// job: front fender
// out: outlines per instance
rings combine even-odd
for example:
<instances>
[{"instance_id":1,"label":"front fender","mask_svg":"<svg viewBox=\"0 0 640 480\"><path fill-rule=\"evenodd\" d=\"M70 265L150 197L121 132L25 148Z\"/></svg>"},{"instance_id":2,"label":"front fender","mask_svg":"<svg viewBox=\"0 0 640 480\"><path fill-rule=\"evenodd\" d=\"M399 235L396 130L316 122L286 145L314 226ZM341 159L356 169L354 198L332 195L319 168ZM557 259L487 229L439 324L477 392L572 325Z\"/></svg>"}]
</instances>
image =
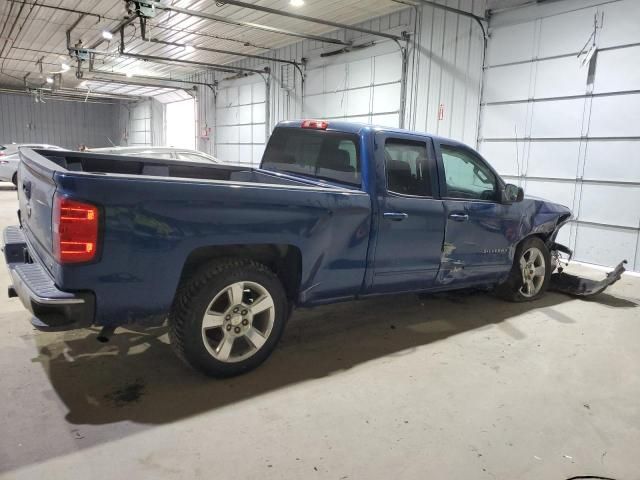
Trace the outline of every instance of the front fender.
<instances>
[{"instance_id":1,"label":"front fender","mask_svg":"<svg viewBox=\"0 0 640 480\"><path fill-rule=\"evenodd\" d=\"M520 241L526 237L533 235L541 236L549 247L554 242L561 227L570 221L572 214L569 208L562 205L535 198L525 198L522 203L522 221L520 227Z\"/></svg>"}]
</instances>

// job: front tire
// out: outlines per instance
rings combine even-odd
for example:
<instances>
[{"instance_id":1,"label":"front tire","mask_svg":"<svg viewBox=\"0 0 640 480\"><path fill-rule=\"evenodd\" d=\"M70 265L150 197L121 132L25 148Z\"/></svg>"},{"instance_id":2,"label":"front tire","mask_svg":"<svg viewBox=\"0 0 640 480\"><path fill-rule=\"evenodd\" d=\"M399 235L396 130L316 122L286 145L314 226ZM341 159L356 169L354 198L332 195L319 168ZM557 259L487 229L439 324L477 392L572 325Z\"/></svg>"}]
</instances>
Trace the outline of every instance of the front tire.
<instances>
[{"instance_id":1,"label":"front tire","mask_svg":"<svg viewBox=\"0 0 640 480\"><path fill-rule=\"evenodd\" d=\"M513 265L507 281L496 288L496 293L503 298L515 302L524 302L536 300L542 296L547 289L552 271L550 253L544 242L539 237L529 237L520 243L516 249Z\"/></svg>"},{"instance_id":2,"label":"front tire","mask_svg":"<svg viewBox=\"0 0 640 480\"><path fill-rule=\"evenodd\" d=\"M284 289L277 276L263 264L247 259L226 259L216 261L206 266L189 279L179 290L169 317L169 331L172 347L179 357L192 367L210 376L221 378L238 375L250 371L265 361L275 348L283 332L289 313L288 303Z\"/></svg>"}]
</instances>

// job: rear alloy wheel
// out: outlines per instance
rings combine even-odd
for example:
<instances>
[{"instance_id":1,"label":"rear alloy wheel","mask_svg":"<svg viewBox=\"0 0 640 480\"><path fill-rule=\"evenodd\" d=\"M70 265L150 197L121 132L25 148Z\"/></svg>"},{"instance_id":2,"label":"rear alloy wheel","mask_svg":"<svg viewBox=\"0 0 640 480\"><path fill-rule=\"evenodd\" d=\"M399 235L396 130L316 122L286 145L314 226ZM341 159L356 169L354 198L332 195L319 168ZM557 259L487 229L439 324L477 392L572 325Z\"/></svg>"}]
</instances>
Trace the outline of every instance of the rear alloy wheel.
<instances>
[{"instance_id":1,"label":"rear alloy wheel","mask_svg":"<svg viewBox=\"0 0 640 480\"><path fill-rule=\"evenodd\" d=\"M205 266L195 274L180 288L169 317L169 330L172 347L179 357L192 367L210 376L225 377L241 374L258 366L271 354L283 332L290 311L284 289L278 277L263 264L247 259L222 259Z\"/></svg>"},{"instance_id":2,"label":"rear alloy wheel","mask_svg":"<svg viewBox=\"0 0 640 480\"><path fill-rule=\"evenodd\" d=\"M256 354L265 344L272 331L275 318L275 308L273 299L266 288L256 282L236 282L224 288L211 302L205 311L202 323L202 338L205 346L210 354L219 361L230 363L240 362Z\"/></svg>"},{"instance_id":3,"label":"rear alloy wheel","mask_svg":"<svg viewBox=\"0 0 640 480\"><path fill-rule=\"evenodd\" d=\"M521 242L516 249L513 264L508 279L496 288L496 293L503 298L516 302L522 302L534 300L543 295L548 286L552 269L550 253L544 242L539 237L529 237Z\"/></svg>"}]
</instances>

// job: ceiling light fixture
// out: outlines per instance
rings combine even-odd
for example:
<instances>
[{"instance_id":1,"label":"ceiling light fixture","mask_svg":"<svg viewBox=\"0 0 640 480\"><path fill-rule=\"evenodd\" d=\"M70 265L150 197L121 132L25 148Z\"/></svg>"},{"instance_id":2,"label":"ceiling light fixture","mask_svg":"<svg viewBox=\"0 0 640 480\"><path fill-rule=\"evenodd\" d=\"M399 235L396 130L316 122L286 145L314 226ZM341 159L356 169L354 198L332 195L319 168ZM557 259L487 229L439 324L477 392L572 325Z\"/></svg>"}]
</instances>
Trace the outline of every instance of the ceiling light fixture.
<instances>
[{"instance_id":1,"label":"ceiling light fixture","mask_svg":"<svg viewBox=\"0 0 640 480\"><path fill-rule=\"evenodd\" d=\"M127 78L129 78L133 77L133 73L131 72L126 72L125 74Z\"/></svg>"},{"instance_id":2,"label":"ceiling light fixture","mask_svg":"<svg viewBox=\"0 0 640 480\"><path fill-rule=\"evenodd\" d=\"M290 0L290 5L294 7L299 7L304 6L305 3L304 0Z\"/></svg>"},{"instance_id":3,"label":"ceiling light fixture","mask_svg":"<svg viewBox=\"0 0 640 480\"><path fill-rule=\"evenodd\" d=\"M191 53L195 51L195 47L194 47L191 45L185 45L184 47L184 51L187 53Z\"/></svg>"},{"instance_id":4,"label":"ceiling light fixture","mask_svg":"<svg viewBox=\"0 0 640 480\"><path fill-rule=\"evenodd\" d=\"M105 40L109 40L109 41L113 38L113 34L109 31L103 30L102 32L102 36Z\"/></svg>"},{"instance_id":5,"label":"ceiling light fixture","mask_svg":"<svg viewBox=\"0 0 640 480\"><path fill-rule=\"evenodd\" d=\"M51 84L55 83L54 82L54 79L51 77L46 77L46 83Z\"/></svg>"},{"instance_id":6,"label":"ceiling light fixture","mask_svg":"<svg viewBox=\"0 0 640 480\"><path fill-rule=\"evenodd\" d=\"M62 63L61 66L62 71L65 72L69 71L70 70L70 66L66 63Z\"/></svg>"}]
</instances>

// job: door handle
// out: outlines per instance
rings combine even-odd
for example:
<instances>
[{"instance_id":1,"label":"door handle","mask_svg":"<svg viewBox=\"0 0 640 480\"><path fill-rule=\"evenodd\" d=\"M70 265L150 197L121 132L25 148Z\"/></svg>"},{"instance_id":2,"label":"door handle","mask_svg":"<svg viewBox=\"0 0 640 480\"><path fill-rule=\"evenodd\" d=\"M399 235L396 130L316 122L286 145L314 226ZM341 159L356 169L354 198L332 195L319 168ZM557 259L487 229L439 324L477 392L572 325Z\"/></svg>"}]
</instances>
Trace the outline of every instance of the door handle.
<instances>
[{"instance_id":1,"label":"door handle","mask_svg":"<svg viewBox=\"0 0 640 480\"><path fill-rule=\"evenodd\" d=\"M469 218L468 214L458 213L452 213L447 217L455 221L462 222L467 221Z\"/></svg>"},{"instance_id":2,"label":"door handle","mask_svg":"<svg viewBox=\"0 0 640 480\"><path fill-rule=\"evenodd\" d=\"M393 212L384 212L383 215L384 218L387 219L394 221L401 221L407 218L408 214L407 213Z\"/></svg>"}]
</instances>

